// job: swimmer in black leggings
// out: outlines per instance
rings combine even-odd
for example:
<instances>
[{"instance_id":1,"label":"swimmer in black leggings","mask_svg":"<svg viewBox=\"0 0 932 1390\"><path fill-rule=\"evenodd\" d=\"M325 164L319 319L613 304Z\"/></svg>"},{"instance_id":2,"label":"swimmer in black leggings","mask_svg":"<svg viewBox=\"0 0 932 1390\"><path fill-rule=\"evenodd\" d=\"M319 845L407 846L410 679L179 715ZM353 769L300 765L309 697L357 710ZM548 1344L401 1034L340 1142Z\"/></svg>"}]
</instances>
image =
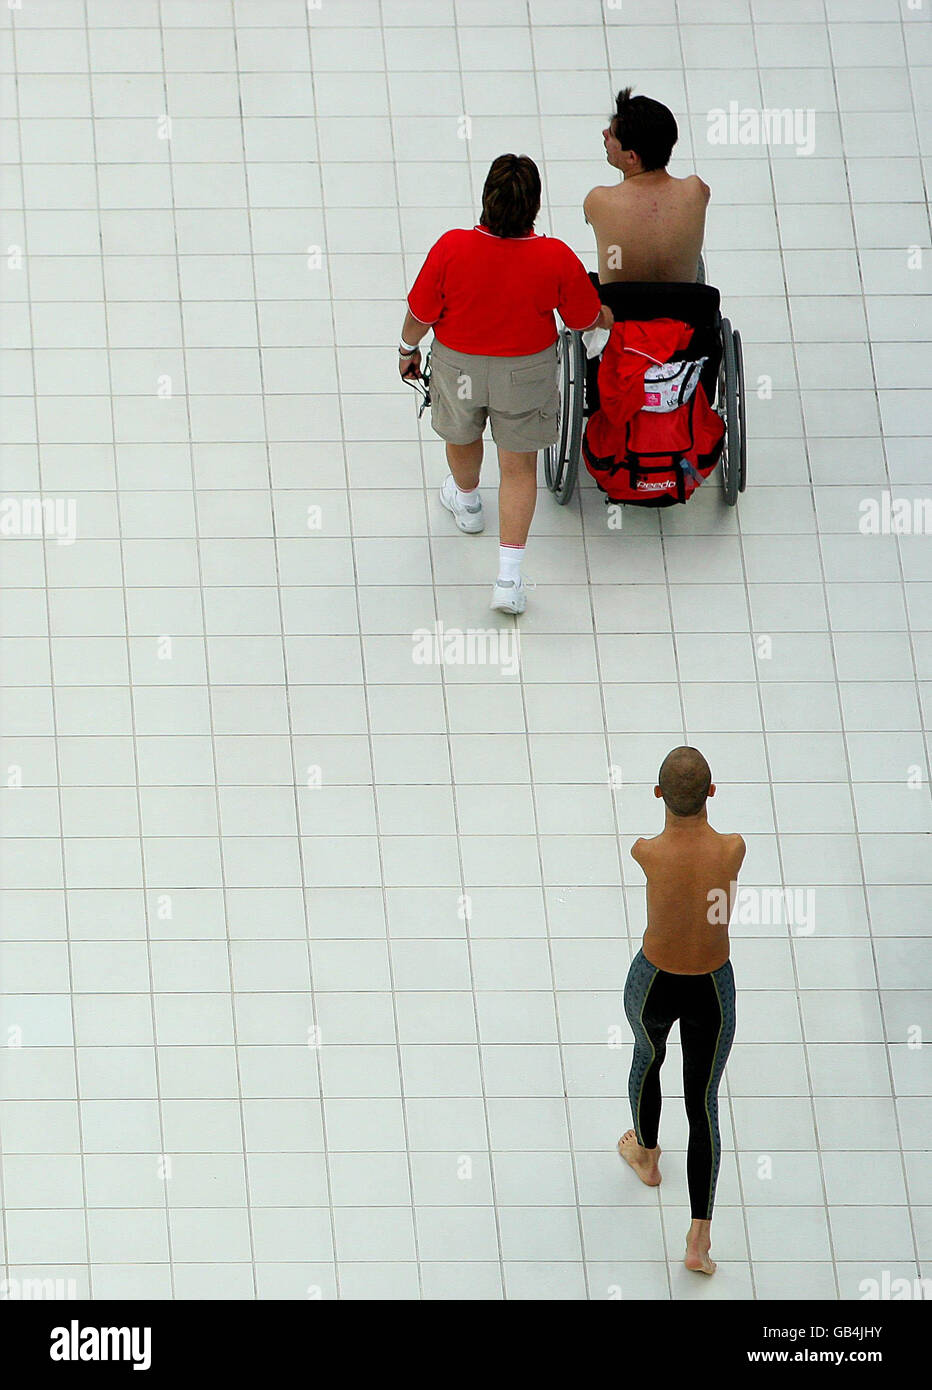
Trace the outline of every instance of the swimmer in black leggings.
<instances>
[{"instance_id":1,"label":"swimmer in black leggings","mask_svg":"<svg viewBox=\"0 0 932 1390\"><path fill-rule=\"evenodd\" d=\"M738 873L747 848L740 834L721 835L708 824L705 800L716 792L706 759L695 749L685 746L674 749L662 764L655 793L666 805L665 829L655 838L638 840L630 851L647 876L647 927L641 948L632 962L625 988L625 1010L636 1039L628 1087L634 1127L619 1140L618 1150L648 1186L660 1184L658 1133L661 1105L660 1072L670 1027L679 1018L683 1061L685 1102L689 1127L687 1175L692 1220L684 1259L687 1268L712 1275L716 1267L709 1254L711 1220L721 1152L717 1092L735 1033L735 988L729 956L728 923Z\"/></svg>"}]
</instances>

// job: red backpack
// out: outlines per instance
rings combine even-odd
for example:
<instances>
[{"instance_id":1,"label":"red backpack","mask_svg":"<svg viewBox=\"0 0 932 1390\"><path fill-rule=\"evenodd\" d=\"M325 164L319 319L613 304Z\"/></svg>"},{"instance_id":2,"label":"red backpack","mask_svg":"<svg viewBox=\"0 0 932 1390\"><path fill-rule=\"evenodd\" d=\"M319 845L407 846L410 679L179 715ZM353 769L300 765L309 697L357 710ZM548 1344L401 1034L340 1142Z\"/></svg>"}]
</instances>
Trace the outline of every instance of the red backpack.
<instances>
[{"instance_id":1,"label":"red backpack","mask_svg":"<svg viewBox=\"0 0 932 1390\"><path fill-rule=\"evenodd\" d=\"M649 506L662 506L685 502L717 465L724 442L724 422L710 405L699 375L708 358L689 359L681 349L694 335L688 325L670 318L646 323L617 321L599 366L597 392L600 404L587 421L581 449L589 472L610 501ZM658 362L657 353L672 357Z\"/></svg>"},{"instance_id":2,"label":"red backpack","mask_svg":"<svg viewBox=\"0 0 932 1390\"><path fill-rule=\"evenodd\" d=\"M603 452L599 432L599 411L587 421L582 447L587 468L608 500L650 506L662 506L686 501L717 465L723 447L724 421L709 405L702 385L698 383L688 401L669 412L639 410L625 426L625 438Z\"/></svg>"}]
</instances>

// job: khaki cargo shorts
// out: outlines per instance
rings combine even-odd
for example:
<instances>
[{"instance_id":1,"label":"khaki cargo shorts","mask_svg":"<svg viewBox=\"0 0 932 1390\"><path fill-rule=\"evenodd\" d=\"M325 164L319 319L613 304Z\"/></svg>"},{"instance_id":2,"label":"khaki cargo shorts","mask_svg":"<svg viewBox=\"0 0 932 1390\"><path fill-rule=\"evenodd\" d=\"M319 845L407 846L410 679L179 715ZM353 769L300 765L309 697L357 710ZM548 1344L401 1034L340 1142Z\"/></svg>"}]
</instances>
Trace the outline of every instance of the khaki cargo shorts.
<instances>
[{"instance_id":1,"label":"khaki cargo shorts","mask_svg":"<svg viewBox=\"0 0 932 1390\"><path fill-rule=\"evenodd\" d=\"M533 452L557 442L560 402L557 380L556 344L534 355L509 357L468 354L452 350L435 339L432 344L430 386L433 429L448 443L465 445L481 437L488 418L493 439L499 447L512 452Z\"/></svg>"}]
</instances>

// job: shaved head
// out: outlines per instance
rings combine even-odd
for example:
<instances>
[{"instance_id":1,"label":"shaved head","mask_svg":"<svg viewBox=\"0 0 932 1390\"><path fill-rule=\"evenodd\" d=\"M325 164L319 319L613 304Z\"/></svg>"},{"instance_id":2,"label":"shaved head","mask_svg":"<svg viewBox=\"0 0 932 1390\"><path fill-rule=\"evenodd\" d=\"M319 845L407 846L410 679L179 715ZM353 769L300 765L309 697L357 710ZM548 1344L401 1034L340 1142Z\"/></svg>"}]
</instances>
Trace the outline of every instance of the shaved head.
<instances>
[{"instance_id":1,"label":"shaved head","mask_svg":"<svg viewBox=\"0 0 932 1390\"><path fill-rule=\"evenodd\" d=\"M665 805L676 815L689 816L697 814L705 804L711 783L711 773L706 759L697 749L685 745L673 749L663 761L658 777L658 782Z\"/></svg>"}]
</instances>

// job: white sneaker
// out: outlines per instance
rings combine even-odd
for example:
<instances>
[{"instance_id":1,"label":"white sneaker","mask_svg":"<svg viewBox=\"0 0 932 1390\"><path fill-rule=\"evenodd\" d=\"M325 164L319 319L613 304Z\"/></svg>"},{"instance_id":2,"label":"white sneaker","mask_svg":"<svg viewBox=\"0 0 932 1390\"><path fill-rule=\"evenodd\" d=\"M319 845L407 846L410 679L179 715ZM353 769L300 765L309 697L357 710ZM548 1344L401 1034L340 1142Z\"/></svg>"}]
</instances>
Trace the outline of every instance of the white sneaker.
<instances>
[{"instance_id":1,"label":"white sneaker","mask_svg":"<svg viewBox=\"0 0 932 1390\"><path fill-rule=\"evenodd\" d=\"M513 614L519 614L525 611L527 600L527 589L536 587L533 581L519 578L518 581L498 579L494 585L492 599L490 607L495 610Z\"/></svg>"},{"instance_id":2,"label":"white sneaker","mask_svg":"<svg viewBox=\"0 0 932 1390\"><path fill-rule=\"evenodd\" d=\"M440 501L453 515L459 529L468 533L478 533L484 529L484 519L481 499L477 491L468 504L464 504L459 501L455 482L451 474L448 474L440 489Z\"/></svg>"}]
</instances>

